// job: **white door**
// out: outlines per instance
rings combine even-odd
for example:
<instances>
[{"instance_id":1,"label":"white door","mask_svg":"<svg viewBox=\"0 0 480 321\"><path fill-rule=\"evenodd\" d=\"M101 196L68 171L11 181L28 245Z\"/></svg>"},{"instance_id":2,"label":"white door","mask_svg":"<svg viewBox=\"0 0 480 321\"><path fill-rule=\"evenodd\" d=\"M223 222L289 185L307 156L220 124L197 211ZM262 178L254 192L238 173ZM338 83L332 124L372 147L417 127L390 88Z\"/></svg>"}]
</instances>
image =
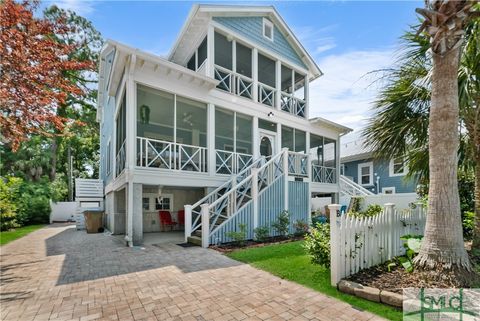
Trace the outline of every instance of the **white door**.
<instances>
[{"instance_id":1,"label":"white door","mask_svg":"<svg viewBox=\"0 0 480 321\"><path fill-rule=\"evenodd\" d=\"M268 160L274 155L277 153L276 148L276 134L272 132L266 131L259 131L260 140L260 149L259 147L261 157L265 157L266 160Z\"/></svg>"}]
</instances>

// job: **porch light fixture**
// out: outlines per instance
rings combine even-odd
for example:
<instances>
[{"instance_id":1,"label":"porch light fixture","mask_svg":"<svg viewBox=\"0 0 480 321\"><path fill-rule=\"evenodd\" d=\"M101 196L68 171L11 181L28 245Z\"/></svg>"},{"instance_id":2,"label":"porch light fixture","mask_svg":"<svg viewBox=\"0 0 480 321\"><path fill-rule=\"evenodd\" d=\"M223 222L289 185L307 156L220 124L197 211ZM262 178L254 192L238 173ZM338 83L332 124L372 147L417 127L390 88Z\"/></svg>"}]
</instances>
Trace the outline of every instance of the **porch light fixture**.
<instances>
[{"instance_id":1,"label":"porch light fixture","mask_svg":"<svg viewBox=\"0 0 480 321\"><path fill-rule=\"evenodd\" d=\"M269 112L267 116L269 117L273 117L274 115L274 113L273 112Z\"/></svg>"}]
</instances>

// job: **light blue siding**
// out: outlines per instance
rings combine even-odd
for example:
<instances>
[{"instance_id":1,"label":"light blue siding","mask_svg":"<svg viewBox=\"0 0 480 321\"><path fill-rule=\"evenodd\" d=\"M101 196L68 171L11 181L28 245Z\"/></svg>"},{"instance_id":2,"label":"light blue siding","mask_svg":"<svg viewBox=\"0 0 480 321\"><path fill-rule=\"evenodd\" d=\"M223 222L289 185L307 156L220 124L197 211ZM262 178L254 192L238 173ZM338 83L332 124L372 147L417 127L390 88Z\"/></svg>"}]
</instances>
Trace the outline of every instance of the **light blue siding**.
<instances>
[{"instance_id":1,"label":"light blue siding","mask_svg":"<svg viewBox=\"0 0 480 321\"><path fill-rule=\"evenodd\" d=\"M239 224L246 224L247 232L246 239L253 239L253 204L250 200L243 208L227 221L220 225L218 229L210 236L210 244L217 244L224 243L232 241L226 234L232 231L239 231Z\"/></svg>"},{"instance_id":2,"label":"light blue siding","mask_svg":"<svg viewBox=\"0 0 480 321\"><path fill-rule=\"evenodd\" d=\"M416 179L406 179L405 176L397 176L389 177L389 160L383 160L365 159L363 160L355 161L343 163L345 167L345 176L350 177L357 183L359 182L358 173L358 164L364 163L373 162L373 172L380 176L379 185L379 191L381 192L383 187L395 187L396 193L411 193L415 192L417 183ZM363 186L372 192L376 193L376 177L374 176L373 180L373 184L368 186Z\"/></svg>"},{"instance_id":3,"label":"light blue siding","mask_svg":"<svg viewBox=\"0 0 480 321\"><path fill-rule=\"evenodd\" d=\"M297 221L302 221L308 224L309 214L309 204L310 200L309 193L309 183L297 181L288 181L289 195L288 208L290 215L290 231L291 233L295 232L294 223Z\"/></svg>"},{"instance_id":4,"label":"light blue siding","mask_svg":"<svg viewBox=\"0 0 480 321\"><path fill-rule=\"evenodd\" d=\"M274 39L271 41L263 36L263 17L213 17L213 20L233 31L247 38L252 41L252 43L276 53L290 62L298 65L306 69L307 68L296 51L293 48L284 36L276 26L274 26Z\"/></svg>"},{"instance_id":5,"label":"light blue siding","mask_svg":"<svg viewBox=\"0 0 480 321\"><path fill-rule=\"evenodd\" d=\"M100 177L106 185L112 180L113 174L114 150L113 132L114 124L115 102L115 97L109 97L106 104L104 105L103 116L103 122L100 126ZM110 171L108 174L106 169L107 153L107 145L110 140L111 151L110 162Z\"/></svg>"},{"instance_id":6,"label":"light blue siding","mask_svg":"<svg viewBox=\"0 0 480 321\"><path fill-rule=\"evenodd\" d=\"M275 232L271 225L276 221L280 213L284 210L285 206L284 197L284 176L280 176L272 184L261 192L259 196L258 203L259 208L258 212L259 218L258 227L269 227L269 235L275 235Z\"/></svg>"}]
</instances>

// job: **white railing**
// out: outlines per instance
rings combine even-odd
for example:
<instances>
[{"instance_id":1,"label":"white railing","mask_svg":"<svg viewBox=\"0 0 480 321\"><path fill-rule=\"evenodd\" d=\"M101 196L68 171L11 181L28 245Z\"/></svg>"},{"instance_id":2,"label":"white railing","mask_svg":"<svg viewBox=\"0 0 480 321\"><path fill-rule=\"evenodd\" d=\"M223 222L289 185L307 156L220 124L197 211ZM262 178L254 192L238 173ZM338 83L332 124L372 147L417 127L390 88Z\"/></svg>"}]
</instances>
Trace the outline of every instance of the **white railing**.
<instances>
[{"instance_id":1,"label":"white railing","mask_svg":"<svg viewBox=\"0 0 480 321\"><path fill-rule=\"evenodd\" d=\"M306 114L306 101L299 98L293 96L293 94L285 93L286 92L281 92L281 100L280 104L281 110L285 111L294 115L305 118Z\"/></svg>"},{"instance_id":2,"label":"white railing","mask_svg":"<svg viewBox=\"0 0 480 321\"><path fill-rule=\"evenodd\" d=\"M236 213L251 201L256 200L257 194L270 185L275 179L284 174L288 166L284 159L288 158L288 149L283 150L257 169L253 169L250 174L237 184L234 185L220 197L212 203L201 204L201 220L202 242L202 247L208 247L210 236L221 226L216 224L220 220L226 220Z\"/></svg>"},{"instance_id":3,"label":"white railing","mask_svg":"<svg viewBox=\"0 0 480 321\"><path fill-rule=\"evenodd\" d=\"M340 174L340 187L341 195L356 196L360 196L373 195L375 194L368 190L344 176Z\"/></svg>"},{"instance_id":4,"label":"white railing","mask_svg":"<svg viewBox=\"0 0 480 321\"><path fill-rule=\"evenodd\" d=\"M203 63L198 67L196 71L201 74L204 75L206 75L206 67L207 59L205 59Z\"/></svg>"},{"instance_id":5,"label":"white railing","mask_svg":"<svg viewBox=\"0 0 480 321\"><path fill-rule=\"evenodd\" d=\"M275 88L262 83L258 83L258 102L266 105L271 107L275 107L275 98L276 90Z\"/></svg>"},{"instance_id":6,"label":"white railing","mask_svg":"<svg viewBox=\"0 0 480 321\"><path fill-rule=\"evenodd\" d=\"M216 174L235 174L240 172L244 169L252 164L253 160L253 155L222 150L215 150L216 166Z\"/></svg>"},{"instance_id":7,"label":"white railing","mask_svg":"<svg viewBox=\"0 0 480 321\"><path fill-rule=\"evenodd\" d=\"M333 184L337 183L336 176L336 168L332 167L320 166L321 165L312 164L312 182L323 183Z\"/></svg>"},{"instance_id":8,"label":"white railing","mask_svg":"<svg viewBox=\"0 0 480 321\"><path fill-rule=\"evenodd\" d=\"M301 176L308 176L308 155L303 153L292 152L288 152L288 170L290 175Z\"/></svg>"},{"instance_id":9,"label":"white railing","mask_svg":"<svg viewBox=\"0 0 480 321\"><path fill-rule=\"evenodd\" d=\"M203 147L176 143L141 137L137 137L137 166L152 168L158 168L172 170L190 171L199 172L207 172L207 148Z\"/></svg>"},{"instance_id":10,"label":"white railing","mask_svg":"<svg viewBox=\"0 0 480 321\"><path fill-rule=\"evenodd\" d=\"M125 149L126 144L126 140L124 140L122 144L117 153L116 158L116 171L115 176L117 176L125 169L126 159L126 153Z\"/></svg>"},{"instance_id":11,"label":"white railing","mask_svg":"<svg viewBox=\"0 0 480 321\"><path fill-rule=\"evenodd\" d=\"M359 271L385 262L397 256L404 255L405 251L400 237L406 235L424 235L426 216L426 210L421 204L417 204L415 209L404 211L396 211L393 203L387 203L382 213L376 216L365 218L357 218L346 215L339 216L340 210L340 205L336 204L329 205L330 213L331 281L335 287L340 280Z\"/></svg>"},{"instance_id":12,"label":"white railing","mask_svg":"<svg viewBox=\"0 0 480 321\"><path fill-rule=\"evenodd\" d=\"M250 78L217 65L215 65L214 70L214 75L215 79L219 81L218 88L236 95L239 96L251 99L253 99L253 80Z\"/></svg>"},{"instance_id":13,"label":"white railing","mask_svg":"<svg viewBox=\"0 0 480 321\"><path fill-rule=\"evenodd\" d=\"M192 205L185 205L185 237L188 238L195 231L200 229L202 224L201 219L201 204L211 204L224 195L224 193L242 181L251 174L252 170L261 166L266 160L259 158L243 169L239 173L207 195Z\"/></svg>"}]
</instances>

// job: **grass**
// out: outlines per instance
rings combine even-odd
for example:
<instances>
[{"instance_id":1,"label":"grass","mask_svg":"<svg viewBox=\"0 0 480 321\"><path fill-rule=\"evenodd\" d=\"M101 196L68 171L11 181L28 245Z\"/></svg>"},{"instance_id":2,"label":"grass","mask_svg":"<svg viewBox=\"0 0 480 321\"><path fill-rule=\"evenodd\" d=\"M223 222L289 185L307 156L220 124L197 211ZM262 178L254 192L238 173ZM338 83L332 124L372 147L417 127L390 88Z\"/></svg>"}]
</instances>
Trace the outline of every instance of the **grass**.
<instances>
[{"instance_id":1,"label":"grass","mask_svg":"<svg viewBox=\"0 0 480 321\"><path fill-rule=\"evenodd\" d=\"M330 270L322 266L311 264L310 259L306 254L302 246L303 241L287 243L262 247L239 250L229 253L228 256L241 262L248 263L257 268L264 270L284 279L292 281L350 304L358 309L365 310L390 320L402 320L402 312L391 307L381 304L365 300L357 297L342 293L330 285Z\"/></svg>"},{"instance_id":2,"label":"grass","mask_svg":"<svg viewBox=\"0 0 480 321\"><path fill-rule=\"evenodd\" d=\"M28 234L45 226L44 224L39 224L41 225L31 225L18 228L15 229L10 231L4 231L0 232L0 245L4 245L15 240L20 238Z\"/></svg>"}]
</instances>

